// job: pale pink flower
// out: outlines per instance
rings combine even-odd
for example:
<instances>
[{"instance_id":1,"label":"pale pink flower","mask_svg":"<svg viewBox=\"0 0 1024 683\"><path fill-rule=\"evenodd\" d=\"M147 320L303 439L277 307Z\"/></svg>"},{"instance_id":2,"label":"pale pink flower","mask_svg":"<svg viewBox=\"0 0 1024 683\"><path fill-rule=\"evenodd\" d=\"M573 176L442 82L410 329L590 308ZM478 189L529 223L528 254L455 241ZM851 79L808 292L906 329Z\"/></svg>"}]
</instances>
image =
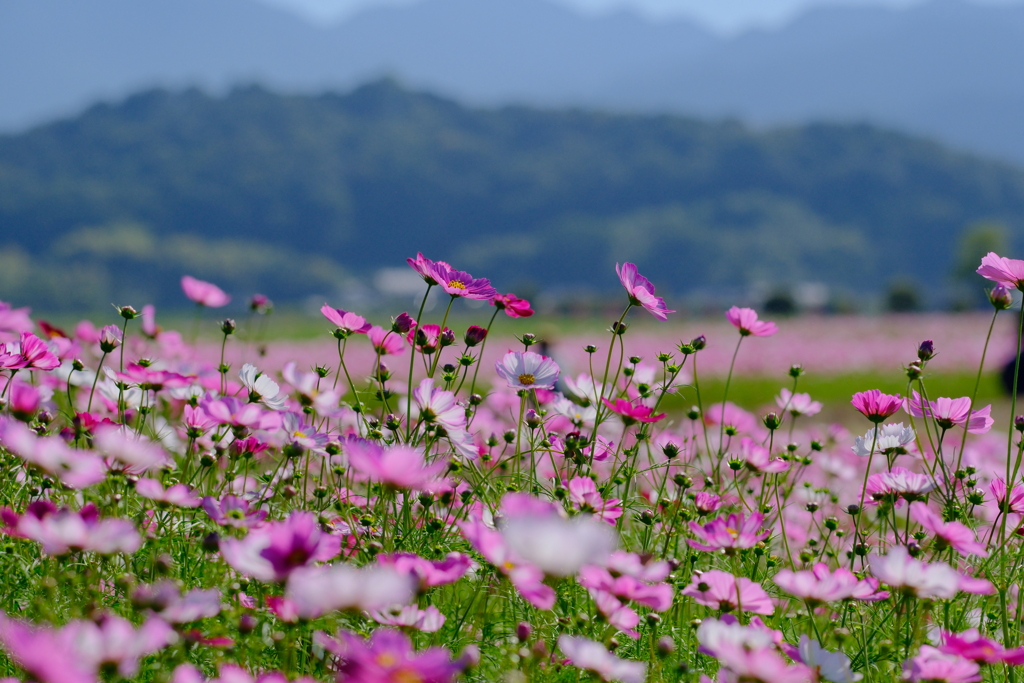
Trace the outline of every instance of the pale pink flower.
<instances>
[{"instance_id":1,"label":"pale pink flower","mask_svg":"<svg viewBox=\"0 0 1024 683\"><path fill-rule=\"evenodd\" d=\"M937 549L941 551L947 547L951 547L963 556L976 555L980 557L988 557L988 552L984 545L977 540L974 532L965 525L956 521L946 522L924 502L918 501L911 503L910 512L912 519L936 538Z\"/></svg>"},{"instance_id":2,"label":"pale pink flower","mask_svg":"<svg viewBox=\"0 0 1024 683\"><path fill-rule=\"evenodd\" d=\"M293 571L288 579L285 591L285 599L291 602L299 618L312 619L334 611L344 610L367 611L385 610L395 606L408 605L415 596L416 583L413 578L391 567L375 566L358 568L344 563L314 567L302 567Z\"/></svg>"},{"instance_id":3,"label":"pale pink flower","mask_svg":"<svg viewBox=\"0 0 1024 683\"><path fill-rule=\"evenodd\" d=\"M261 523L268 514L266 510L251 509L249 502L230 494L226 494L219 501L211 497L207 497L202 500L202 506L212 520L218 525L239 528L247 528Z\"/></svg>"},{"instance_id":4,"label":"pale pink flower","mask_svg":"<svg viewBox=\"0 0 1024 683\"><path fill-rule=\"evenodd\" d=\"M183 483L175 484L165 489L158 480L147 478L140 478L135 485L135 490L140 496L157 502L187 508L199 507L201 499L194 495L189 487Z\"/></svg>"},{"instance_id":5,"label":"pale pink flower","mask_svg":"<svg viewBox=\"0 0 1024 683\"><path fill-rule=\"evenodd\" d=\"M553 360L545 356L529 351L509 351L503 358L495 363L497 374L504 379L510 388L519 389L553 389L559 375L559 367Z\"/></svg>"},{"instance_id":6,"label":"pale pink flower","mask_svg":"<svg viewBox=\"0 0 1024 683\"><path fill-rule=\"evenodd\" d=\"M29 464L55 477L63 483L73 488L83 489L103 481L107 474L107 467L100 458L93 456L90 451L72 449L60 436L37 437L36 433L20 422L0 419L0 444Z\"/></svg>"},{"instance_id":7,"label":"pale pink flower","mask_svg":"<svg viewBox=\"0 0 1024 683\"><path fill-rule=\"evenodd\" d=\"M623 513L620 499L614 499L604 500L597 489L596 483L590 477L577 477L568 482L569 498L574 508L579 511L592 513L610 524L615 525L616 521Z\"/></svg>"},{"instance_id":8,"label":"pale pink flower","mask_svg":"<svg viewBox=\"0 0 1024 683\"><path fill-rule=\"evenodd\" d=\"M420 418L425 422L439 424L450 432L461 432L465 430L466 420L465 407L459 404L454 393L439 387L434 387L432 378L424 378L413 392L413 396L420 412Z\"/></svg>"},{"instance_id":9,"label":"pale pink flower","mask_svg":"<svg viewBox=\"0 0 1024 683\"><path fill-rule=\"evenodd\" d=\"M426 633L438 632L446 621L446 616L433 606L429 606L425 609L421 609L414 605L407 605L399 609L370 611L370 617L379 624L410 628Z\"/></svg>"},{"instance_id":10,"label":"pale pink flower","mask_svg":"<svg viewBox=\"0 0 1024 683\"><path fill-rule=\"evenodd\" d=\"M770 530L762 531L764 516L758 512L746 517L741 513L734 513L725 518L718 518L703 526L695 522L690 522L691 532L698 538L686 540L691 546L700 550L713 552L721 549L731 554L740 549L752 548L771 534Z\"/></svg>"},{"instance_id":11,"label":"pale pink flower","mask_svg":"<svg viewBox=\"0 0 1024 683\"><path fill-rule=\"evenodd\" d=\"M403 353L405 349L405 343L402 334L396 333L390 329L385 329L379 326L372 326L368 332L368 336L375 351L381 355L398 355Z\"/></svg>"},{"instance_id":12,"label":"pale pink flower","mask_svg":"<svg viewBox=\"0 0 1024 683\"><path fill-rule=\"evenodd\" d=\"M851 599L866 601L884 600L889 594L884 591L878 591L878 582L870 577L859 579L849 570L841 567L831 572L825 563L816 563L811 570L794 571L789 569L782 569L773 577L773 581L784 591L814 605Z\"/></svg>"},{"instance_id":13,"label":"pale pink flower","mask_svg":"<svg viewBox=\"0 0 1024 683\"><path fill-rule=\"evenodd\" d=\"M182 289L187 298L200 305L212 308L216 308L221 307L229 303L231 299L225 292L215 285L211 283L199 280L187 275L182 277L181 282Z\"/></svg>"},{"instance_id":14,"label":"pale pink flower","mask_svg":"<svg viewBox=\"0 0 1024 683\"><path fill-rule=\"evenodd\" d=\"M422 490L437 485L440 477L447 468L448 462L442 459L428 464L423 453L419 448L402 444L386 447L373 442L358 440L351 440L345 449L351 469L358 479L373 481L398 489L407 489Z\"/></svg>"},{"instance_id":15,"label":"pale pink flower","mask_svg":"<svg viewBox=\"0 0 1024 683\"><path fill-rule=\"evenodd\" d=\"M774 606L769 596L760 585L744 577L736 577L729 573L718 569L694 573L692 583L682 590L681 594L692 598L699 604L725 611L736 611L742 607L742 611L768 615L774 613Z\"/></svg>"},{"instance_id":16,"label":"pale pink flower","mask_svg":"<svg viewBox=\"0 0 1024 683\"><path fill-rule=\"evenodd\" d=\"M739 442L738 452L729 454L735 456L744 463L749 470L762 473L780 473L788 470L790 466L788 462L778 458L771 458L769 450L748 437L743 437Z\"/></svg>"},{"instance_id":17,"label":"pale pink flower","mask_svg":"<svg viewBox=\"0 0 1024 683\"><path fill-rule=\"evenodd\" d=\"M170 462L170 458L160 446L144 437L135 434L118 425L102 425L94 429L93 440L96 450L110 459L120 463L131 471L138 472L157 469Z\"/></svg>"},{"instance_id":18,"label":"pale pink flower","mask_svg":"<svg viewBox=\"0 0 1024 683\"><path fill-rule=\"evenodd\" d=\"M942 397L938 398L933 401L926 401L914 390L912 398L905 399L905 410L910 414L916 417L929 416L943 429L949 429L956 425L966 426L968 432L976 434L983 434L988 432L994 424L994 420L990 415L992 406L988 405L982 408L976 408L972 410L972 401L968 396L954 399Z\"/></svg>"},{"instance_id":19,"label":"pale pink flower","mask_svg":"<svg viewBox=\"0 0 1024 683\"><path fill-rule=\"evenodd\" d=\"M481 555L507 577L523 598L538 609L549 610L554 606L556 598L555 591L544 582L545 574L540 568L530 564L515 554L501 533L489 528L481 520L472 520L459 523L463 536Z\"/></svg>"},{"instance_id":20,"label":"pale pink flower","mask_svg":"<svg viewBox=\"0 0 1024 683\"><path fill-rule=\"evenodd\" d=\"M635 306L640 306L647 310L655 317L660 320L667 320L667 314L677 312L668 309L663 298L655 296L655 287L649 280L639 274L636 265L628 262L621 265L616 264L616 271L621 283L626 290L631 304Z\"/></svg>"},{"instance_id":21,"label":"pale pink flower","mask_svg":"<svg viewBox=\"0 0 1024 683\"><path fill-rule=\"evenodd\" d=\"M778 330L777 326L774 322L760 321L756 312L750 308L740 308L734 305L726 313L726 317L729 322L737 328L742 336L770 336L775 334Z\"/></svg>"},{"instance_id":22,"label":"pale pink flower","mask_svg":"<svg viewBox=\"0 0 1024 683\"><path fill-rule=\"evenodd\" d=\"M624 683L643 683L646 675L646 665L640 662L621 659L611 653L600 643L585 638L562 634L558 640L558 647L573 666L596 673L605 681L620 681Z\"/></svg>"},{"instance_id":23,"label":"pale pink flower","mask_svg":"<svg viewBox=\"0 0 1024 683\"><path fill-rule=\"evenodd\" d=\"M929 476L913 472L901 466L894 466L890 472L875 473L869 476L867 483L867 495L874 501L887 500L894 503L898 499L903 499L909 501L920 500L928 493L935 489L935 483Z\"/></svg>"},{"instance_id":24,"label":"pale pink flower","mask_svg":"<svg viewBox=\"0 0 1024 683\"><path fill-rule=\"evenodd\" d=\"M820 402L812 400L810 394L806 393L794 393L787 388L783 388L775 400L779 408L788 412L793 416L812 416L818 414L821 410L823 406Z\"/></svg>"},{"instance_id":25,"label":"pale pink flower","mask_svg":"<svg viewBox=\"0 0 1024 683\"><path fill-rule=\"evenodd\" d=\"M829 651L822 648L817 640L809 638L806 634L801 634L797 652L798 660L812 670L815 675L814 680L828 681L830 683L855 683L865 677L861 674L854 673L851 668L851 659L842 653Z\"/></svg>"},{"instance_id":26,"label":"pale pink flower","mask_svg":"<svg viewBox=\"0 0 1024 683\"><path fill-rule=\"evenodd\" d=\"M882 583L896 589L900 589L922 599L951 599L960 591L979 594L991 594L995 590L991 583L985 580L966 576L961 574L947 564L941 562L927 563L912 557L904 546L897 546L890 549L885 556L871 555L868 559L872 574Z\"/></svg>"},{"instance_id":27,"label":"pale pink flower","mask_svg":"<svg viewBox=\"0 0 1024 683\"><path fill-rule=\"evenodd\" d=\"M392 567L399 572L413 577L416 581L421 592L426 592L429 588L453 583L461 578L470 569L472 562L468 555L456 552L452 552L442 561L432 561L410 553L399 553L391 555L380 554L376 556L379 565Z\"/></svg>"},{"instance_id":28,"label":"pale pink flower","mask_svg":"<svg viewBox=\"0 0 1024 683\"><path fill-rule=\"evenodd\" d=\"M996 282L1008 287L1020 289L1024 286L1024 261L1002 257L990 251L981 261L980 265L976 272L985 278Z\"/></svg>"},{"instance_id":29,"label":"pale pink flower","mask_svg":"<svg viewBox=\"0 0 1024 683\"><path fill-rule=\"evenodd\" d=\"M1009 513L1024 514L1024 491L1018 485L1013 485L1010 490L1008 496L1005 481L1001 478L996 478L990 484L990 491L997 503L1000 512Z\"/></svg>"},{"instance_id":30,"label":"pale pink flower","mask_svg":"<svg viewBox=\"0 0 1024 683\"><path fill-rule=\"evenodd\" d=\"M610 526L588 515L581 515L568 519L555 515L541 515L527 514L503 519L500 526L500 533L513 554L527 563L540 569L548 576L563 577L574 575L583 566L589 564L603 564L617 544L617 536Z\"/></svg>"},{"instance_id":31,"label":"pale pink flower","mask_svg":"<svg viewBox=\"0 0 1024 683\"><path fill-rule=\"evenodd\" d=\"M53 504L46 501L38 501L28 505L25 513L20 516L4 510L3 520L9 534L26 538L39 542L44 553L51 555L63 555L75 550L91 551L100 554L134 554L141 546L142 540L135 527L130 521L116 518L101 519L95 505L89 503L78 512L65 508L57 509Z\"/></svg>"},{"instance_id":32,"label":"pale pink flower","mask_svg":"<svg viewBox=\"0 0 1024 683\"><path fill-rule=\"evenodd\" d=\"M322 314L339 330L347 334L359 333L364 334L369 332L372 326L362 317L350 312L334 308L325 303L320 309Z\"/></svg>"},{"instance_id":33,"label":"pale pink flower","mask_svg":"<svg viewBox=\"0 0 1024 683\"><path fill-rule=\"evenodd\" d=\"M947 654L932 646L922 645L919 654L904 663L903 672L904 679L908 681L927 683L972 683L983 680L977 663L954 654Z\"/></svg>"}]
</instances>

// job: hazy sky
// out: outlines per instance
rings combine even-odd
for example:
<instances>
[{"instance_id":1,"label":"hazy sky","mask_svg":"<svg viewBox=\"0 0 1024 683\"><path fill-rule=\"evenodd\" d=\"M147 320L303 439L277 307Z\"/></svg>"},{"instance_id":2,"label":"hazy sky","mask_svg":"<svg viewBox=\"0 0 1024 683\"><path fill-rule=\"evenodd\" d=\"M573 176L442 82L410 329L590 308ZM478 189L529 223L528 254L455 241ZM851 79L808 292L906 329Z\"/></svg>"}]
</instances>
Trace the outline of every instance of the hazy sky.
<instances>
[{"instance_id":1,"label":"hazy sky","mask_svg":"<svg viewBox=\"0 0 1024 683\"><path fill-rule=\"evenodd\" d=\"M779 26L809 7L828 4L867 5L895 7L911 7L927 0L551 0L590 13L600 13L621 9L631 9L655 19L682 17L694 19L707 27L725 33L734 33L748 28ZM310 19L319 22L334 22L367 7L386 4L410 4L422 0L261 0L266 3L295 10ZM1023 0L972 0L984 4L1015 4Z\"/></svg>"}]
</instances>

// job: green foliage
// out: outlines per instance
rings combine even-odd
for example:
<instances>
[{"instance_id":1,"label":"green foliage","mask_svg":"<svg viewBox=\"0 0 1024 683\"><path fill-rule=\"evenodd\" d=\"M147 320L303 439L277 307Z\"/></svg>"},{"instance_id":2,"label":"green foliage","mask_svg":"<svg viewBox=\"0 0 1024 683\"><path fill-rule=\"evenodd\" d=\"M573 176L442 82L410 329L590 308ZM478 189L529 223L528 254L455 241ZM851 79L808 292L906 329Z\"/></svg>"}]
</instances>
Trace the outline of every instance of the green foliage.
<instances>
[{"instance_id":1,"label":"green foliage","mask_svg":"<svg viewBox=\"0 0 1024 683\"><path fill-rule=\"evenodd\" d=\"M213 278L240 295L255 284L283 302L325 292L344 269L363 277L420 249L486 275L507 289L564 287L607 288L597 273L617 261L634 259L670 294L712 287L733 298L757 282L788 286L805 280L874 295L899 276L930 284L926 304L937 301L942 283L961 253L976 256L980 242L993 243L991 230L971 233L959 250L953 243L963 226L987 219L1017 230L1024 226L1024 173L1012 167L947 150L937 144L863 125L822 125L754 132L732 121L707 122L681 117L507 108L481 111L381 81L344 95L282 96L251 86L217 99L196 91L148 91L116 105L98 105L77 118L0 139L0 221L4 262L18 261L12 272L0 276L0 297L24 297L25 303L53 303L71 268L80 287L68 305L100 301L126 289L147 292L161 304L179 300L166 283L182 270Z\"/></svg>"}]
</instances>

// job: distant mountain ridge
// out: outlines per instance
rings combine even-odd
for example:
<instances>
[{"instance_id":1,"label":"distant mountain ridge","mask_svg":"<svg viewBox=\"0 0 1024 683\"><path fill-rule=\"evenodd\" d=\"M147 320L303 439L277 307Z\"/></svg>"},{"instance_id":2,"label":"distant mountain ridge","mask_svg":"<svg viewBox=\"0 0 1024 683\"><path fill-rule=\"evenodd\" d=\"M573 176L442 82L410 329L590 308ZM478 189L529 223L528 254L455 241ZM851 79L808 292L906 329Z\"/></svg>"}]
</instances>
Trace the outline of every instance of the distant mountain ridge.
<instances>
[{"instance_id":1,"label":"distant mountain ridge","mask_svg":"<svg viewBox=\"0 0 1024 683\"><path fill-rule=\"evenodd\" d=\"M0 128L23 126L57 115L67 115L96 99L118 97L151 85L225 89L238 82L257 82L287 93L352 87L373 77L394 76L404 83L482 105L517 103L545 106L580 106L644 112L667 111L704 116L735 116L759 125L796 124L813 120L868 121L936 137L953 145L1024 163L1024 128L1017 114L1024 109L1024 5L1000 6L975 5L959 0L938 0L906 10L840 6L814 9L778 31L750 31L729 40L715 36L684 20L655 24L625 13L602 17L584 17L544 0L426 0L415 5L368 10L335 27L315 27L287 13L250 0L92 0L83 4L60 0L6 0L0 4L0 62L11 67L0 71Z\"/></svg>"},{"instance_id":2,"label":"distant mountain ridge","mask_svg":"<svg viewBox=\"0 0 1024 683\"><path fill-rule=\"evenodd\" d=\"M49 306L109 303L117 293L146 291L153 300L174 292L181 271L216 280L234 291L262 291L282 299L296 299L372 282L375 272L421 250L492 278L500 288L526 293L608 289L614 263L634 260L664 291L741 297L758 284L815 282L868 296L899 276L928 285L921 293L938 303L952 266L955 240L971 222L998 219L1019 235L1024 229L1024 169L952 151L932 142L865 125L814 125L754 131L733 121L710 122L667 115L618 115L580 110L478 109L427 93L411 92L386 79L341 95L281 96L253 86L215 98L196 90L143 92L116 104L97 105L78 117L0 139L0 299L43 301Z\"/></svg>"}]
</instances>

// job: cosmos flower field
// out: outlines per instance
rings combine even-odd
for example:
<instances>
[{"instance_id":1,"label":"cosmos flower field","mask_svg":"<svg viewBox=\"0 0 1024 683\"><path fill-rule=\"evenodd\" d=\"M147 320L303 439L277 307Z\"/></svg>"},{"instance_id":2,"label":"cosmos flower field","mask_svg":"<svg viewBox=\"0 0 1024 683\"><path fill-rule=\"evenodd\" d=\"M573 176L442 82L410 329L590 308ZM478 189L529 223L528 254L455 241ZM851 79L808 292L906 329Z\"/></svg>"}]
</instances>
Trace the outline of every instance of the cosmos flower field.
<instances>
[{"instance_id":1,"label":"cosmos flower field","mask_svg":"<svg viewBox=\"0 0 1024 683\"><path fill-rule=\"evenodd\" d=\"M0 304L0 505L0 642L4 677L48 683L138 680L164 683L326 681L358 683L446 683L450 681L705 681L761 683L883 681L1012 681L1024 673L1020 585L1024 571L1024 417L1000 421L976 399L981 376L1006 340L991 333L1010 322L1021 345L1012 292L1024 288L1024 262L988 254L978 268L979 284L989 281L991 312L967 341L920 339L906 346L897 368L904 392L858 391L845 406L857 434L820 420L823 404L800 388L805 369L798 361L780 370L775 408L756 414L740 408L730 390L744 373L777 363L784 326L739 306L723 312L730 334L679 340L658 349L629 327L640 315L667 322L674 313L633 263L616 266L622 314L605 332L554 358L542 354L531 303L422 253L408 262L443 308L426 314L424 305L380 322L324 304L323 329L332 346L319 358L235 363L239 325L215 314L230 298L214 284L184 276L182 293L197 306L197 320L223 335L213 361L189 333L161 329L152 306L119 306L105 327L83 322L68 332L34 319L15 304ZM978 377L973 395L944 397L929 390L931 363L940 356L973 365ZM450 329L465 300L486 302L477 325ZM725 376L724 390L701 391L708 366ZM269 315L270 301L259 294L250 301L253 317Z\"/></svg>"}]
</instances>

